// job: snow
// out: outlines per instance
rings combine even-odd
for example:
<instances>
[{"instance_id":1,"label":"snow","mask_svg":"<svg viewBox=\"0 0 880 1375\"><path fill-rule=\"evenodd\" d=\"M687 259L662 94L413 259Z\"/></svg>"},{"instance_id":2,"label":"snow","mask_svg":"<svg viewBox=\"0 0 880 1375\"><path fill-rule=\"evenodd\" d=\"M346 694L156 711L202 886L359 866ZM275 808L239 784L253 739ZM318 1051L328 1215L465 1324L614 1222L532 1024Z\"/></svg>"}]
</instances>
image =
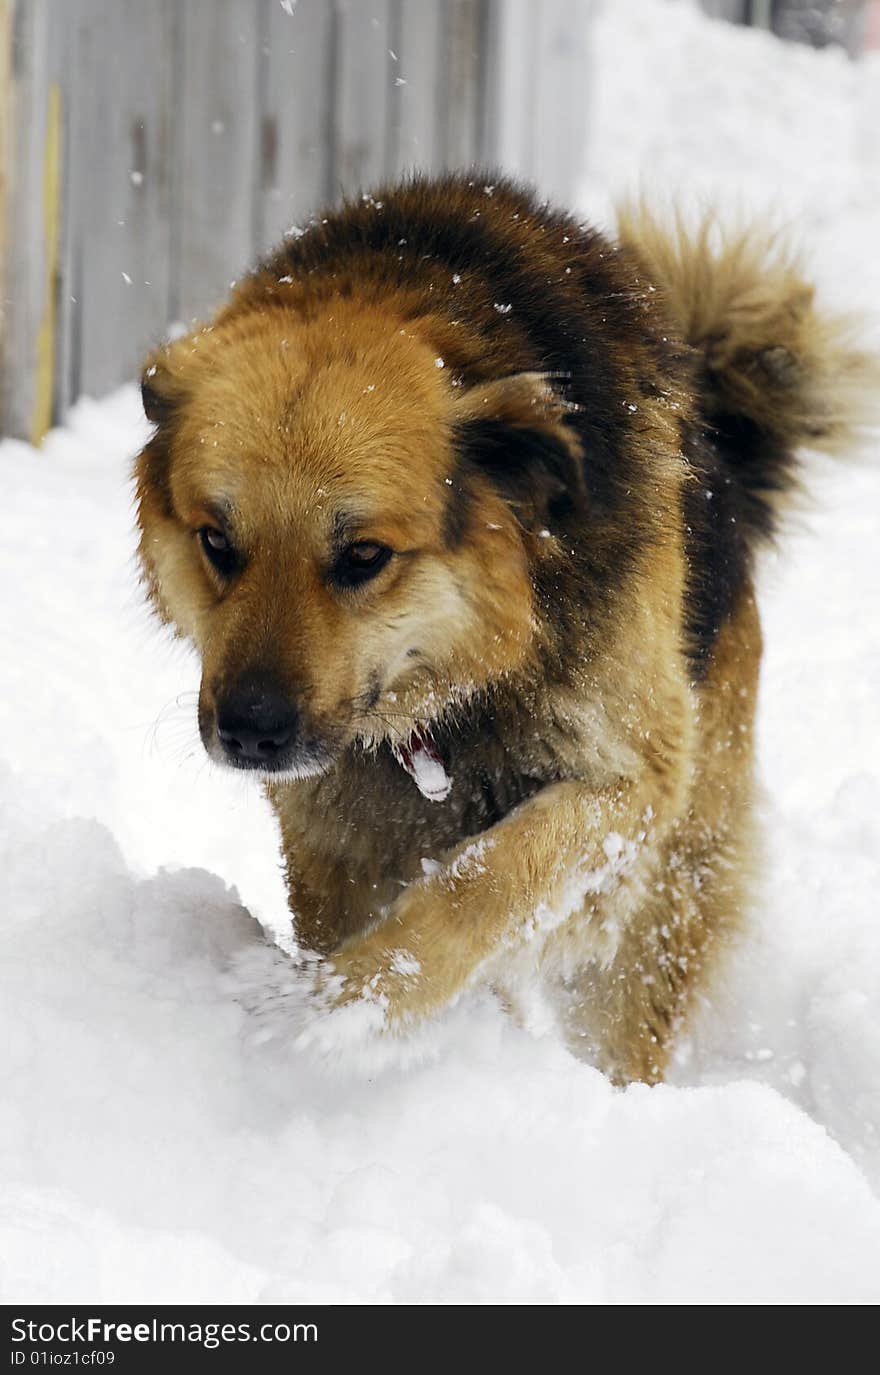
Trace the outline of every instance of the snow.
<instances>
[{"instance_id":1,"label":"snow","mask_svg":"<svg viewBox=\"0 0 880 1375\"><path fill-rule=\"evenodd\" d=\"M38 453L12 440L0 445L0 644L0 907L7 930L0 979L0 1298L8 1302L216 1301L876 1302L880 1293L880 931L877 920L880 857L880 624L880 471L872 460L814 469L810 501L779 553L765 559L760 583L766 647L759 730L769 873L750 933L679 1056L671 1085L618 1091L549 1036L519 1028L483 993L463 1001L422 1038L419 1055L363 1074L350 1021L352 1072L329 1074L319 1046L261 1034L260 993L288 968L254 921L283 934L286 920L274 822L256 791L206 761L195 728L196 666L149 622L135 582L128 461L145 432L133 386L98 403L84 399ZM601 217L615 192L651 169L651 180L779 206L796 222L828 296L849 305L880 306L880 158L868 135L880 106L880 70L708 22L684 4L606 3L596 25L593 59L598 82L582 203Z\"/></svg>"}]
</instances>

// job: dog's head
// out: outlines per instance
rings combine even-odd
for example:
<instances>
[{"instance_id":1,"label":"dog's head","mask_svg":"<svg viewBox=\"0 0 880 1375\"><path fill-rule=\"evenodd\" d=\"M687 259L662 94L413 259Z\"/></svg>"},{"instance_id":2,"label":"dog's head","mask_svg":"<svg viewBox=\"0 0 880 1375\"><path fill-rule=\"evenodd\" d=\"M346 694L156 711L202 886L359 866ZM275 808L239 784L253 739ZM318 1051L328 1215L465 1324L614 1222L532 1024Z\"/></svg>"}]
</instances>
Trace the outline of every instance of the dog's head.
<instances>
[{"instance_id":1,"label":"dog's head","mask_svg":"<svg viewBox=\"0 0 880 1375\"><path fill-rule=\"evenodd\" d=\"M459 701L517 670L536 649L532 567L550 545L544 525L580 484L579 450L563 404L540 375L526 373L465 387L418 327L380 311L339 303L307 319L278 310L231 315L156 352L144 370L144 410L158 428L136 464L141 559L151 594L161 614L196 645L203 663L198 722L205 748L220 763L293 777L322 772L352 741L400 743Z\"/></svg>"}]
</instances>

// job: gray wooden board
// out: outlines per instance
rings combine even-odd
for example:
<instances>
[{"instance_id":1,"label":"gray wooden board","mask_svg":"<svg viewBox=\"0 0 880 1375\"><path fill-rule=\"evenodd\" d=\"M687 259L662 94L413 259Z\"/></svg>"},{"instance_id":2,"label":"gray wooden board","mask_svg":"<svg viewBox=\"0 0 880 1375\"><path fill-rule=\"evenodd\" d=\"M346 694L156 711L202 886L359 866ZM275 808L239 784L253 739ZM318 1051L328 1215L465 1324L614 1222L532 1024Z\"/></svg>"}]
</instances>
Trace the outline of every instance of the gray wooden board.
<instances>
[{"instance_id":1,"label":"gray wooden board","mask_svg":"<svg viewBox=\"0 0 880 1375\"><path fill-rule=\"evenodd\" d=\"M109 10L102 0L76 0L80 21L70 43L69 59L76 62L76 79L68 109L66 230L68 275L63 294L65 316L76 297L80 324L71 345L68 367L78 369L78 390L99 395L136 371L145 350L161 339L168 321L170 266L170 157L173 36L170 5L164 0L117 0Z\"/></svg>"},{"instance_id":2,"label":"gray wooden board","mask_svg":"<svg viewBox=\"0 0 880 1375\"><path fill-rule=\"evenodd\" d=\"M59 265L55 351L55 375L53 381L53 410L56 417L62 416L81 393L81 333L82 321L81 254L83 239L83 210L91 190L82 173L90 167L84 153L86 130L80 131L86 89L80 64L81 28L86 21L86 7L81 0L73 0L53 22L51 45L60 60L63 108Z\"/></svg>"},{"instance_id":3,"label":"gray wooden board","mask_svg":"<svg viewBox=\"0 0 880 1375\"><path fill-rule=\"evenodd\" d=\"M394 78L391 50L390 0L335 0L338 41L334 128L333 195L367 192L384 178L388 163L390 88Z\"/></svg>"},{"instance_id":4,"label":"gray wooden board","mask_svg":"<svg viewBox=\"0 0 880 1375\"><path fill-rule=\"evenodd\" d=\"M537 39L532 54L532 78L535 89L529 174L543 194L564 205L578 182L585 162L585 134L587 122L588 78L588 33L594 0L545 0L537 9L538 19Z\"/></svg>"},{"instance_id":5,"label":"gray wooden board","mask_svg":"<svg viewBox=\"0 0 880 1375\"><path fill-rule=\"evenodd\" d=\"M261 51L259 6L250 0L188 0L175 7L177 58L175 77L175 162L172 194L174 211L174 266L171 303L173 314L187 324L211 311L254 258L254 202L259 182L259 115L258 82Z\"/></svg>"},{"instance_id":6,"label":"gray wooden board","mask_svg":"<svg viewBox=\"0 0 880 1375\"><path fill-rule=\"evenodd\" d=\"M482 10L480 0L442 0L442 12L445 35L441 109L443 140L442 165L451 169L469 167L477 159L478 133L481 122L479 65L480 61Z\"/></svg>"},{"instance_id":7,"label":"gray wooden board","mask_svg":"<svg viewBox=\"0 0 880 1375\"><path fill-rule=\"evenodd\" d=\"M702 7L711 16L736 22L745 22L748 10L748 0L701 0Z\"/></svg>"},{"instance_id":8,"label":"gray wooden board","mask_svg":"<svg viewBox=\"0 0 880 1375\"><path fill-rule=\"evenodd\" d=\"M7 254L6 247L9 230L9 212L11 204L9 180L12 166L12 7L11 0L0 0L0 374L3 368L3 335L7 304ZM2 397L0 397L0 428L2 428Z\"/></svg>"},{"instance_id":9,"label":"gray wooden board","mask_svg":"<svg viewBox=\"0 0 880 1375\"><path fill-rule=\"evenodd\" d=\"M335 26L332 0L299 0L290 14L277 2L263 10L261 82L260 167L256 237L259 250L265 252L292 226L299 225L326 203L332 193L332 128L334 101Z\"/></svg>"},{"instance_id":10,"label":"gray wooden board","mask_svg":"<svg viewBox=\"0 0 880 1375\"><path fill-rule=\"evenodd\" d=\"M443 110L446 102L444 89L446 38L443 7L434 3L422 3L418 0L398 0L393 16L391 40L392 63L390 88L390 139L388 173L394 177L412 169L438 170L443 160Z\"/></svg>"},{"instance_id":11,"label":"gray wooden board","mask_svg":"<svg viewBox=\"0 0 880 1375\"><path fill-rule=\"evenodd\" d=\"M46 246L44 236L43 190L43 166L47 121L50 16L48 0L15 0L12 17L11 89L9 93L10 121L10 194L7 208L5 294L3 344L2 401L3 432L29 438L32 431L36 390L37 340L46 305Z\"/></svg>"},{"instance_id":12,"label":"gray wooden board","mask_svg":"<svg viewBox=\"0 0 880 1375\"><path fill-rule=\"evenodd\" d=\"M590 0L321 0L301 0L287 8L277 0L5 0L12 8L14 63L7 93L11 116L6 241L2 419L7 432L30 436L35 416L38 340L49 300L56 300L54 402L57 416L83 391L99 394L134 375L143 353L176 319L188 323L209 313L258 254L342 192L354 194L414 167L429 170L498 162L567 200L575 184L584 86L579 34ZM62 101L59 258L57 281L48 282L44 179L49 91L57 83Z\"/></svg>"}]
</instances>

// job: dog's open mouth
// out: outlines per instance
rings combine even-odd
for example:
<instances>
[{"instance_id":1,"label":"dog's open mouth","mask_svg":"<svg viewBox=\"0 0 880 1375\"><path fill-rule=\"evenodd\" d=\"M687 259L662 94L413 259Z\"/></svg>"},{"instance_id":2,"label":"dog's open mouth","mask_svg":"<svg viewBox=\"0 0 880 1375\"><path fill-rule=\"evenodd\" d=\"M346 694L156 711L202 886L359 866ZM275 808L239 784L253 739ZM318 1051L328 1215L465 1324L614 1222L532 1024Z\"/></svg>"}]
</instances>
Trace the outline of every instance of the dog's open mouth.
<instances>
[{"instance_id":1,"label":"dog's open mouth","mask_svg":"<svg viewBox=\"0 0 880 1375\"><path fill-rule=\"evenodd\" d=\"M395 758L411 776L422 795L431 801L440 802L448 798L454 780L447 772L445 764L429 733L424 730L416 730L411 735L407 743L393 747Z\"/></svg>"}]
</instances>

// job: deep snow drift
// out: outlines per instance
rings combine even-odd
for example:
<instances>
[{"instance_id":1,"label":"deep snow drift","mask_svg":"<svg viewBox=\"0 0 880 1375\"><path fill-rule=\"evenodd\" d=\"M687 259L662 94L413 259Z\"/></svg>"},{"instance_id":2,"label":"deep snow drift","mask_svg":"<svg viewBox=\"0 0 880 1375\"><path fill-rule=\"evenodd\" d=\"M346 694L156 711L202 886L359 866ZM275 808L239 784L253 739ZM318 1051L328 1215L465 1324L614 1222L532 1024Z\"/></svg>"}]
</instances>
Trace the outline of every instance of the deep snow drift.
<instances>
[{"instance_id":1,"label":"deep snow drift","mask_svg":"<svg viewBox=\"0 0 880 1375\"><path fill-rule=\"evenodd\" d=\"M258 928L244 907L281 932L286 918L272 820L256 791L204 761L194 723L195 664L148 622L134 580L127 464L145 431L133 387L99 404L83 401L39 453L10 441L0 446L0 813L0 889L6 934L0 977L0 1297L8 1301L308 1300L407 1301L878 1300L880 1292L880 1040L880 732L879 444L860 466L816 470L811 504L779 553L765 559L761 582L766 641L759 747L765 785L768 878L752 932L690 1045L682 1046L674 1086L619 1092L554 1042L518 1031L484 995L462 1002L433 1034L436 1058L417 1067L342 1081L290 1046L261 1043L238 999L233 957L254 948ZM864 123L880 105L880 71L706 22L687 8L627 1L597 20L594 67L599 77L584 200L596 213L646 166L665 184L741 187L745 199L781 200L800 227L831 296L880 310L878 171Z\"/></svg>"}]
</instances>

